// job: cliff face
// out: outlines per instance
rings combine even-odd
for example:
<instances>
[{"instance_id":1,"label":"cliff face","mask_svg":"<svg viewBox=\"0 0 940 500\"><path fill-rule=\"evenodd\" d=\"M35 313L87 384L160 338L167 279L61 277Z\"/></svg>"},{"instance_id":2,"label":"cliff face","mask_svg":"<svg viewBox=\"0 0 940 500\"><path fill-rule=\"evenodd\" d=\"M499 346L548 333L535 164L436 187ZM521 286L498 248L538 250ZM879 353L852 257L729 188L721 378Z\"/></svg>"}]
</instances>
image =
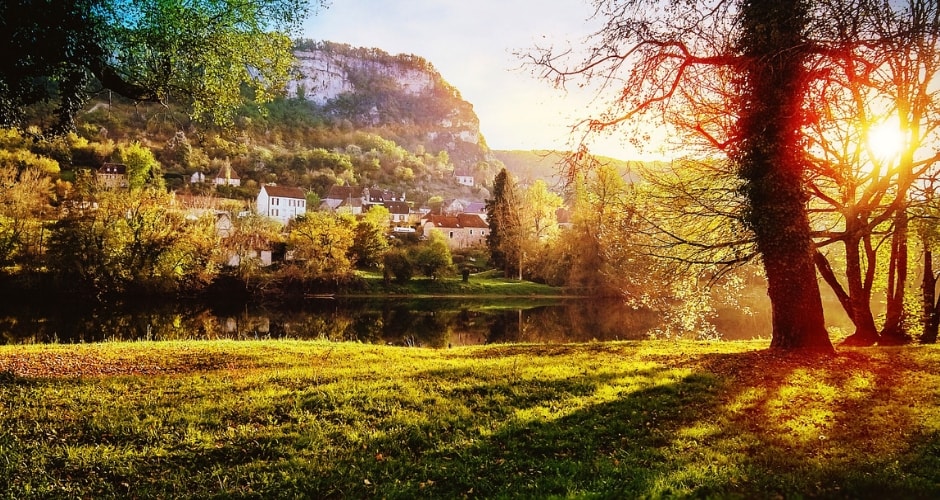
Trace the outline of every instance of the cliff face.
<instances>
[{"instance_id":1,"label":"cliff face","mask_svg":"<svg viewBox=\"0 0 940 500\"><path fill-rule=\"evenodd\" d=\"M309 100L321 106L345 94L353 94L360 90L367 91L371 89L358 89L354 83L355 75L371 74L375 77L385 78L396 86L398 91L406 95L419 95L434 91L435 77L429 72L405 65L406 61L400 62L388 57L369 56L367 53L362 55L350 55L332 50L298 50L293 53L297 59L297 78L289 83L288 92L289 97L296 97L301 94ZM357 54L350 49L351 54Z\"/></svg>"},{"instance_id":2,"label":"cliff face","mask_svg":"<svg viewBox=\"0 0 940 500\"><path fill-rule=\"evenodd\" d=\"M471 104L463 100L458 90L446 82L428 61L413 55L390 55L378 49L355 48L334 42L299 42L294 54L297 58L297 77L288 85L288 96L305 98L338 123L349 122L353 127L383 129L393 132L405 147L423 146L430 152L446 150L457 167L470 167L491 158L480 132L479 121Z\"/></svg>"}]
</instances>

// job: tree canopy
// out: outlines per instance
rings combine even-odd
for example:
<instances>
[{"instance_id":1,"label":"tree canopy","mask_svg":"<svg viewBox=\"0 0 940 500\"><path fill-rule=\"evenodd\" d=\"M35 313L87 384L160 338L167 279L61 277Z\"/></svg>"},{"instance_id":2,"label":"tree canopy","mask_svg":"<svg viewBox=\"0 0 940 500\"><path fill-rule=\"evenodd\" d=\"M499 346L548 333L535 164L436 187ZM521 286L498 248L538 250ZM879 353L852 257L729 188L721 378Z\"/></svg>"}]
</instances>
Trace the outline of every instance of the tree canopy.
<instances>
[{"instance_id":1,"label":"tree canopy","mask_svg":"<svg viewBox=\"0 0 940 500\"><path fill-rule=\"evenodd\" d=\"M931 164L911 157L915 148L924 146L918 130L933 129L922 105L933 101L926 93L936 60L937 2L863 0L763 2L744 0L706 0L688 3L669 0L595 1L596 15L607 22L585 42L586 50L538 48L529 55L543 76L562 86L576 78L581 85L599 82L602 89L615 89L607 111L583 121L584 134L618 131L636 145L643 142L653 124L669 129L676 153L709 162L715 179L736 178L737 190L728 194L742 201L732 216L749 234L734 231L734 241L712 243L712 248L725 248L756 249L765 271L774 310L774 347L828 349L813 261L817 245L853 237L857 247L860 231L890 230L891 256L888 262L888 312L885 330L896 330L900 322L906 273L906 209L910 190ZM820 231L812 210L835 199L819 180L825 178L848 189L851 158L823 148L843 145L831 139L838 126L851 123L846 135L858 143L876 123L871 118L896 114L909 149L892 165L884 164L877 181L869 183L872 201L883 206L847 231ZM847 218L872 206L837 203L849 210L830 210L829 228L841 228ZM674 247L701 248L702 241L666 234L663 239ZM685 210L690 193L683 192L674 208ZM739 264L737 256L727 263ZM831 100L839 92L841 101Z\"/></svg>"},{"instance_id":2,"label":"tree canopy","mask_svg":"<svg viewBox=\"0 0 940 500\"><path fill-rule=\"evenodd\" d=\"M0 4L0 91L0 126L25 126L31 118L47 116L53 107L52 118L40 122L46 131L60 132L69 128L75 115L91 95L107 90L137 102L180 102L188 106L193 117L229 123L236 108L243 103L244 86L255 101L266 102L284 88L292 60L290 37L307 13L307 2L300 0L193 0L80 0L65 2L42 0L19 0Z\"/></svg>"}]
</instances>

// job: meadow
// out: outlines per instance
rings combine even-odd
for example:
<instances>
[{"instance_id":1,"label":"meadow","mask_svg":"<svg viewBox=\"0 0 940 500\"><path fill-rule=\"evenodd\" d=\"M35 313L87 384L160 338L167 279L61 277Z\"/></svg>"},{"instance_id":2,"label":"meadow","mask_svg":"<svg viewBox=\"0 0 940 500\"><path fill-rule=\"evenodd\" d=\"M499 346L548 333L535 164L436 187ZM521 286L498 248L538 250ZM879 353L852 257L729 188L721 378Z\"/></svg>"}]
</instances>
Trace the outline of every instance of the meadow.
<instances>
[{"instance_id":1,"label":"meadow","mask_svg":"<svg viewBox=\"0 0 940 500\"><path fill-rule=\"evenodd\" d=\"M940 487L940 347L859 348L840 348L836 357L804 357L767 351L767 342L681 342L649 341L545 345L496 345L435 350L347 343L266 340L262 341L194 341L0 346L0 498L651 498L674 497L766 498L939 498Z\"/></svg>"}]
</instances>

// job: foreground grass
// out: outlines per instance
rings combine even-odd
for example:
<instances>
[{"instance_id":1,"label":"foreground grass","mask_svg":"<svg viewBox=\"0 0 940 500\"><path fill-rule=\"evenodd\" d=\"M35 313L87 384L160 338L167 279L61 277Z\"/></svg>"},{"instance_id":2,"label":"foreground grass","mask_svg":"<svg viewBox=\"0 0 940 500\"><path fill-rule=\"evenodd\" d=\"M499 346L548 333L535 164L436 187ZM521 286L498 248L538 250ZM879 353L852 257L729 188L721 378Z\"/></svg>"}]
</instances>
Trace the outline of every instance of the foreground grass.
<instances>
[{"instance_id":1,"label":"foreground grass","mask_svg":"<svg viewBox=\"0 0 940 500\"><path fill-rule=\"evenodd\" d=\"M7 498L249 498L660 497L664 496L938 498L940 489L940 349L930 346L842 351L837 357L806 360L764 352L765 343L671 343L641 342L555 346L490 346L442 350L288 341L232 342L223 341L0 347L0 493Z\"/></svg>"}]
</instances>

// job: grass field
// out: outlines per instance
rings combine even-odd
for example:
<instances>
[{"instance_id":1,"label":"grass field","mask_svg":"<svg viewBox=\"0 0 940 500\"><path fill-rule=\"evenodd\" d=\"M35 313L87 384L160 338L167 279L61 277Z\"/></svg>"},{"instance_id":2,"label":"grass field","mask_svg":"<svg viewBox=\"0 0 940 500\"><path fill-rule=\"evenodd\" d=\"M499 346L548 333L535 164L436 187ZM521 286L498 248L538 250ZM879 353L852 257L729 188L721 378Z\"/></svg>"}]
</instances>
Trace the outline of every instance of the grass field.
<instances>
[{"instance_id":1,"label":"grass field","mask_svg":"<svg viewBox=\"0 0 940 500\"><path fill-rule=\"evenodd\" d=\"M357 274L363 281L365 288L364 292L371 295L401 295L418 296L441 295L484 296L502 297L507 296L561 296L566 294L564 289L523 280L494 276L493 271L471 275L466 283L459 277L446 277L433 280L425 277L416 277L405 283L398 283L394 281L386 283L379 272L358 271Z\"/></svg>"},{"instance_id":2,"label":"grass field","mask_svg":"<svg viewBox=\"0 0 940 500\"><path fill-rule=\"evenodd\" d=\"M763 498L940 498L940 348L932 346L840 350L838 356L805 359L768 352L763 342L690 343L636 342L550 346L488 346L438 350L290 341L223 341L15 346L0 346L0 491L5 498L598 498L676 497Z\"/></svg>"}]
</instances>

